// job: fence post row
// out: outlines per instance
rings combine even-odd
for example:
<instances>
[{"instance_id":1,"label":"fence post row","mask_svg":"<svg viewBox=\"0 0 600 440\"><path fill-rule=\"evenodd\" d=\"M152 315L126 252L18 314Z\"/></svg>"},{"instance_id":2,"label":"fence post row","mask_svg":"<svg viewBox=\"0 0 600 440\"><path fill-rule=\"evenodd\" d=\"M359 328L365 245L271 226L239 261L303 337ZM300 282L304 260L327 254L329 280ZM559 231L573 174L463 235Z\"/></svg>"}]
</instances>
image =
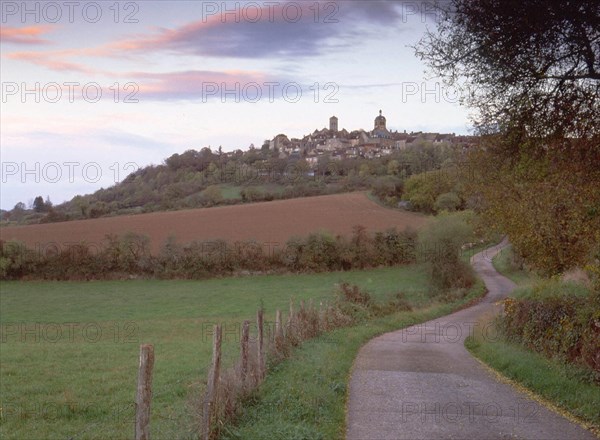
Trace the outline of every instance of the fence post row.
<instances>
[{"instance_id":1,"label":"fence post row","mask_svg":"<svg viewBox=\"0 0 600 440\"><path fill-rule=\"evenodd\" d=\"M152 345L145 344L140 346L138 381L136 400L135 440L149 440L150 408L152 393L152 376L154 361L154 349ZM215 409L218 396L218 387L220 378L222 335L222 325L213 325L213 345L212 362L209 374L205 398L203 404L203 425L202 440L210 440ZM263 380L266 372L264 342L264 310L260 308L257 312L257 361L256 384ZM247 386L250 366L249 361L249 345L250 323L247 319L243 322L240 346L241 354L240 375L243 389ZM276 346L281 346L285 338L281 310L276 310L275 331L273 337ZM293 326L296 320L293 301L290 299L290 311L288 322L290 332L294 333ZM301 302L299 311L303 317L307 312L315 313L314 304L311 300L307 311L304 301ZM322 301L319 307L319 315L324 312L326 318L328 307L326 303L324 311Z\"/></svg>"},{"instance_id":2,"label":"fence post row","mask_svg":"<svg viewBox=\"0 0 600 440\"><path fill-rule=\"evenodd\" d=\"M135 440L149 440L150 436L149 428L150 420L150 410L152 394L152 376L154 361L154 352L153 345L144 344L140 346L138 378L136 401L135 436Z\"/></svg>"}]
</instances>

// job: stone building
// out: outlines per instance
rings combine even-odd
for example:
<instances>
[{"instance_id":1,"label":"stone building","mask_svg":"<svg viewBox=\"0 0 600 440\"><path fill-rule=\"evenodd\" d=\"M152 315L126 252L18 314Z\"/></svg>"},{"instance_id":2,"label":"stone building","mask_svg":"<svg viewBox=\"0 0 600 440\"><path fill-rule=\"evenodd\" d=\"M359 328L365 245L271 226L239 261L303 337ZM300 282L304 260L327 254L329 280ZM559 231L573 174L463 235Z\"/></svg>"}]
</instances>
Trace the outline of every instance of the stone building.
<instances>
[{"instance_id":1,"label":"stone building","mask_svg":"<svg viewBox=\"0 0 600 440\"><path fill-rule=\"evenodd\" d=\"M329 120L329 130L335 133L336 132L338 131L338 119L336 116L332 116Z\"/></svg>"}]
</instances>

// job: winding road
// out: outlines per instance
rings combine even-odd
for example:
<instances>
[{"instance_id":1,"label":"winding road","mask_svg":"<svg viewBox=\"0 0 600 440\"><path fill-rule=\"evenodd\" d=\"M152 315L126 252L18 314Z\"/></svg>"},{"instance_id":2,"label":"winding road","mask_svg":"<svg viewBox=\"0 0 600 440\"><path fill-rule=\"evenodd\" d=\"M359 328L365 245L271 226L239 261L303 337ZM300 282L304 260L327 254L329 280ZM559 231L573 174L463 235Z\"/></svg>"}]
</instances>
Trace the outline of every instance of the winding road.
<instances>
[{"instance_id":1,"label":"winding road","mask_svg":"<svg viewBox=\"0 0 600 440\"><path fill-rule=\"evenodd\" d=\"M485 283L489 292L477 305L429 322L379 336L362 347L355 361L351 375L347 413L347 440L436 439L596 439L592 433L543 406L509 385L498 381L493 375L471 356L464 346L464 340L475 328L478 319L498 312L499 306L494 303L509 294L515 287L513 282L496 272L490 261L507 243L503 242L472 257L471 264Z\"/></svg>"}]
</instances>

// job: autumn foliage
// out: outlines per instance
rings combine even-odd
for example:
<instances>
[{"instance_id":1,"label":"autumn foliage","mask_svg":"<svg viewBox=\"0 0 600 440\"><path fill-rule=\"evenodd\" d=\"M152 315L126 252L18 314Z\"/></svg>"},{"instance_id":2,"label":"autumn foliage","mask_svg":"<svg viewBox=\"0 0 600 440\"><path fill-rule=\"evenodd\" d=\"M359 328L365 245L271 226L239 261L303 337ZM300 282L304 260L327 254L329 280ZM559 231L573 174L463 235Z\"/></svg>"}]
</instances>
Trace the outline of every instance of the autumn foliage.
<instances>
[{"instance_id":1,"label":"autumn foliage","mask_svg":"<svg viewBox=\"0 0 600 440\"><path fill-rule=\"evenodd\" d=\"M595 380L600 382L600 294L588 292L581 287L573 284L550 281L533 288L528 296L518 301L510 298L505 301L505 310L500 319L500 328L509 339L523 344L535 351L545 355L588 367L596 372Z\"/></svg>"}]
</instances>

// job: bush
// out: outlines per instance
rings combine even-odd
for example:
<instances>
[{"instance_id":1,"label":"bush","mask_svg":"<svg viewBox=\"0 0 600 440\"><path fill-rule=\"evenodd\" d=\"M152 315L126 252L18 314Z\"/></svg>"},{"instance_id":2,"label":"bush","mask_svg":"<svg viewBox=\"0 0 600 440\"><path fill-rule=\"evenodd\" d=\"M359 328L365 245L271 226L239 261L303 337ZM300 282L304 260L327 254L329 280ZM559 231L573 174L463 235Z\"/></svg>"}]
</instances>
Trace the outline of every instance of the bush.
<instances>
[{"instance_id":1,"label":"bush","mask_svg":"<svg viewBox=\"0 0 600 440\"><path fill-rule=\"evenodd\" d=\"M374 196L387 205L390 206L396 207L398 198L402 196L403 185L401 179L390 176L383 177L379 177L375 179L371 186L372 192Z\"/></svg>"},{"instance_id":2,"label":"bush","mask_svg":"<svg viewBox=\"0 0 600 440\"><path fill-rule=\"evenodd\" d=\"M505 300L504 312L499 318L499 328L508 339L523 344L529 348L550 358L555 357L569 362L581 364L591 368L598 373L596 380L600 382L600 294L577 284L552 280L540 284L525 291L523 297L517 300L513 298Z\"/></svg>"},{"instance_id":3,"label":"bush","mask_svg":"<svg viewBox=\"0 0 600 440\"><path fill-rule=\"evenodd\" d=\"M249 186L249 187L242 189L240 192L241 197L243 202L253 202L262 201L265 196L261 190L256 187Z\"/></svg>"},{"instance_id":4,"label":"bush","mask_svg":"<svg viewBox=\"0 0 600 440\"><path fill-rule=\"evenodd\" d=\"M435 202L434 207L437 212L445 211L452 212L458 210L461 204L461 199L456 193L452 192L448 192L438 196Z\"/></svg>"},{"instance_id":5,"label":"bush","mask_svg":"<svg viewBox=\"0 0 600 440\"><path fill-rule=\"evenodd\" d=\"M395 228L382 232L377 232L374 237L374 246L377 257L377 263L385 265L404 264L409 264L416 261L416 251L417 233L411 229L407 229L402 232L398 232Z\"/></svg>"},{"instance_id":6,"label":"bush","mask_svg":"<svg viewBox=\"0 0 600 440\"><path fill-rule=\"evenodd\" d=\"M475 278L471 267L460 259L460 255L463 244L473 241L473 230L467 221L473 214L466 211L461 213L443 214L431 221L419 234L419 257L428 263L432 284L438 292L456 288L467 288L473 285Z\"/></svg>"},{"instance_id":7,"label":"bush","mask_svg":"<svg viewBox=\"0 0 600 440\"><path fill-rule=\"evenodd\" d=\"M285 259L289 268L299 271L320 271L341 269L341 264L340 253L337 241L329 234L322 232L310 234L306 239L298 238L292 238L287 242Z\"/></svg>"},{"instance_id":8,"label":"bush","mask_svg":"<svg viewBox=\"0 0 600 440\"><path fill-rule=\"evenodd\" d=\"M405 182L403 199L410 202L410 204L415 210L427 213L434 213L435 209L434 205L437 198L440 194L450 191L452 188L452 184L441 178L444 176L435 170L419 174L416 174L408 178Z\"/></svg>"},{"instance_id":9,"label":"bush","mask_svg":"<svg viewBox=\"0 0 600 440\"><path fill-rule=\"evenodd\" d=\"M371 266L376 259L374 254L373 241L366 231L366 227L359 225L352 228L353 233L349 244L348 249L352 258L352 263L353 267L363 268Z\"/></svg>"},{"instance_id":10,"label":"bush","mask_svg":"<svg viewBox=\"0 0 600 440\"><path fill-rule=\"evenodd\" d=\"M372 303L372 298L368 292L361 291L359 287L355 285L351 286L348 282L344 282L339 285L339 289L340 295L342 300L349 303L356 304L366 307L369 307Z\"/></svg>"},{"instance_id":11,"label":"bush","mask_svg":"<svg viewBox=\"0 0 600 440\"><path fill-rule=\"evenodd\" d=\"M0 240L0 279L18 279L31 273L36 271L38 259L34 251L27 248L23 243L17 242L6 242Z\"/></svg>"},{"instance_id":12,"label":"bush","mask_svg":"<svg viewBox=\"0 0 600 440\"><path fill-rule=\"evenodd\" d=\"M218 205L223 199L222 190L216 185L212 185L208 187L203 191L202 190L201 196L207 206L211 206Z\"/></svg>"}]
</instances>

